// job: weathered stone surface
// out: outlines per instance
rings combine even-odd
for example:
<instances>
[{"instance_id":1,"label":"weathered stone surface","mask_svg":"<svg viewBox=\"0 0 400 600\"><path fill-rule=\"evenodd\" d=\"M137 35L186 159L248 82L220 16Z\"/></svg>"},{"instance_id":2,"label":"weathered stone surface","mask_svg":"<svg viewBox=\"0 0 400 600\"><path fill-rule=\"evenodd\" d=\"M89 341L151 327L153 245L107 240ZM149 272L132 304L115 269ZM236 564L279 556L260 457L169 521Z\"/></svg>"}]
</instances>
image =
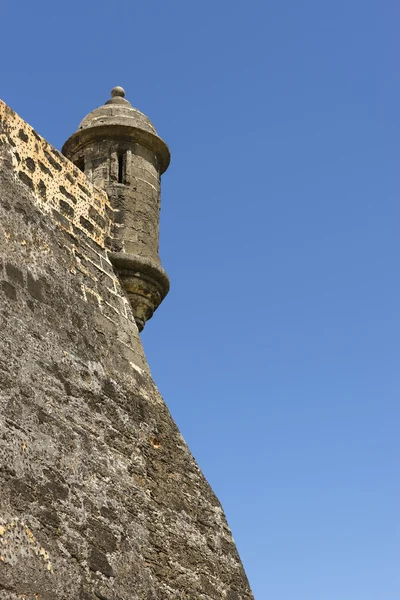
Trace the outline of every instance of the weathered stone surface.
<instances>
[{"instance_id":1,"label":"weathered stone surface","mask_svg":"<svg viewBox=\"0 0 400 600\"><path fill-rule=\"evenodd\" d=\"M107 256L104 242L108 233L107 198L9 109L0 104L0 380L0 600L158 600L162 599L251 600L252 595L221 507L200 471L152 381L131 309ZM91 231L80 223L80 215L98 229ZM61 215L62 201L75 210ZM95 208L105 221L97 222L91 208ZM60 191L61 185L77 202ZM17 176L20 170L32 181ZM45 199L40 190L44 184L47 190ZM64 220L53 218L56 209Z\"/></svg>"}]
</instances>

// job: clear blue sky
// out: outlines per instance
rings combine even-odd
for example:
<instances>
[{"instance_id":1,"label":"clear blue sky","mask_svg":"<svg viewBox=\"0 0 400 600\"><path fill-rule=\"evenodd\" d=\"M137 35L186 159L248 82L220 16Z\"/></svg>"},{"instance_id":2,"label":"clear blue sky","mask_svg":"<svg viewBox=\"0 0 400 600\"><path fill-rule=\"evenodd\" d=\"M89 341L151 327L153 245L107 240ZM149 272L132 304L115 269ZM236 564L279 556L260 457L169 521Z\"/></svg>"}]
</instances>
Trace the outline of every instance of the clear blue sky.
<instances>
[{"instance_id":1,"label":"clear blue sky","mask_svg":"<svg viewBox=\"0 0 400 600\"><path fill-rule=\"evenodd\" d=\"M172 163L162 182L161 256L172 282L172 291L142 336L154 378L194 455L223 504L257 600L398 600L400 596L399 364L400 354L400 217L398 176L400 81L398 73L400 7L395 1L362 0L187 1L179 0L38 2L7 2L2 6L1 97L59 149L85 114L108 99L110 87L122 84L133 104L148 114L172 150Z\"/></svg>"}]
</instances>

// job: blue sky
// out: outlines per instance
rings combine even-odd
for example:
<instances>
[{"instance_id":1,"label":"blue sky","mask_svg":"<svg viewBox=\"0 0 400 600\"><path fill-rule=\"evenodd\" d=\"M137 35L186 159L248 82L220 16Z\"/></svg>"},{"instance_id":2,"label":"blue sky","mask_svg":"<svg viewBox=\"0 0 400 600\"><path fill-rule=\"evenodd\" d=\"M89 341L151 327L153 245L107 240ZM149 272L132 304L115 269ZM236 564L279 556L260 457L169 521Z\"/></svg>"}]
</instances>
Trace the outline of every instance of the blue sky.
<instances>
[{"instance_id":1,"label":"blue sky","mask_svg":"<svg viewBox=\"0 0 400 600\"><path fill-rule=\"evenodd\" d=\"M156 383L198 462L222 502L257 600L396 600L400 597L399 366L400 314L399 178L395 170L399 157L399 6L396 2L291 0L232 2L225 0L182 1L42 2L7 2L3 7L1 97L59 149L86 113L106 100L113 85L124 85L130 102L149 115L173 152L171 167L162 179L161 256L172 282L170 294L144 332L143 341Z\"/></svg>"}]
</instances>

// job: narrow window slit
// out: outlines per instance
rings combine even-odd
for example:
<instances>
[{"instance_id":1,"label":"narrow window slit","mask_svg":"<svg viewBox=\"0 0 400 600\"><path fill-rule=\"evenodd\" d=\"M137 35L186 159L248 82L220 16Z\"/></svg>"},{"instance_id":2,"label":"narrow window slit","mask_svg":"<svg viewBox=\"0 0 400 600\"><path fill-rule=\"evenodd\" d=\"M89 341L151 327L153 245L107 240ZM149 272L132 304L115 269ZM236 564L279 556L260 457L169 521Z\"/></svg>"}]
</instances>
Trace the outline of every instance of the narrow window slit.
<instances>
[{"instance_id":1,"label":"narrow window slit","mask_svg":"<svg viewBox=\"0 0 400 600\"><path fill-rule=\"evenodd\" d=\"M83 172L85 172L85 164L84 157L80 157L74 162L75 166Z\"/></svg>"},{"instance_id":2,"label":"narrow window slit","mask_svg":"<svg viewBox=\"0 0 400 600\"><path fill-rule=\"evenodd\" d=\"M118 183L124 183L124 153L119 153L118 156Z\"/></svg>"}]
</instances>

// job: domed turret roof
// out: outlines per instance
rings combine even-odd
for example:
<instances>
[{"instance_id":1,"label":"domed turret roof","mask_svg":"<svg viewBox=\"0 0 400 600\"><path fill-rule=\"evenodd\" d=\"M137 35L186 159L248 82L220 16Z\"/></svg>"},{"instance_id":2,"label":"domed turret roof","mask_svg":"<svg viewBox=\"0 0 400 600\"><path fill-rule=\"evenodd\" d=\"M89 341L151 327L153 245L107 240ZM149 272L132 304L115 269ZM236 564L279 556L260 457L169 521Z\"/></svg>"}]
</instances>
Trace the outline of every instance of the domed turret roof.
<instances>
[{"instance_id":1,"label":"domed turret roof","mask_svg":"<svg viewBox=\"0 0 400 600\"><path fill-rule=\"evenodd\" d=\"M147 116L132 106L129 101L125 99L125 92L122 87L118 86L112 89L110 99L102 106L89 113L82 121L77 130L64 144L62 150L63 154L71 160L79 149L90 141L97 139L103 140L109 138L129 140L139 143L153 151L158 158L161 175L167 169L170 161L170 153L167 145L158 135L154 126Z\"/></svg>"},{"instance_id":2,"label":"domed turret roof","mask_svg":"<svg viewBox=\"0 0 400 600\"><path fill-rule=\"evenodd\" d=\"M91 112L83 119L78 128L78 131L98 126L107 125L121 125L134 127L157 135L156 129L147 116L132 106L130 102L125 97L125 91L122 87L118 86L112 89L111 94L111 98L104 105L97 108Z\"/></svg>"}]
</instances>

